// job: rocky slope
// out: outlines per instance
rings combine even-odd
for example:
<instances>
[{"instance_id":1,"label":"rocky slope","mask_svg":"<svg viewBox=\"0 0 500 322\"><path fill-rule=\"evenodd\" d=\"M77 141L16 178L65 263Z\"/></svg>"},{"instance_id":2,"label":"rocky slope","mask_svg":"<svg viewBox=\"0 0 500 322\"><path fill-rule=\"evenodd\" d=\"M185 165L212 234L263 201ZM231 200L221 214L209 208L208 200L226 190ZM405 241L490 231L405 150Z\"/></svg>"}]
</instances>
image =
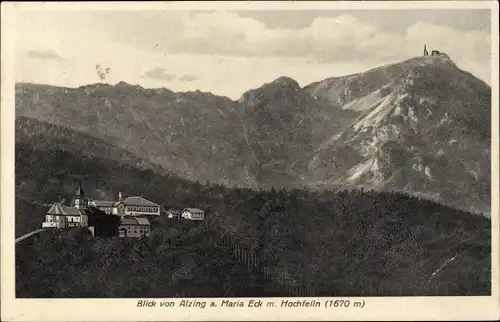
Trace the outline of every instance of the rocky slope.
<instances>
[{"instance_id":1,"label":"rocky slope","mask_svg":"<svg viewBox=\"0 0 500 322\"><path fill-rule=\"evenodd\" d=\"M310 163L312 185L327 186L335 185L348 186L360 186L382 190L402 190L424 195L451 205L464 207L477 211L488 211L490 199L490 88L481 81L469 74L460 70L446 57L430 57L409 60L400 64L345 78L341 80L335 79L316 84L307 89L338 108L358 111L360 115L347 130L337 133L319 147ZM338 92L333 92L330 86L335 82ZM367 77L373 81L366 82Z\"/></svg>"}]
</instances>

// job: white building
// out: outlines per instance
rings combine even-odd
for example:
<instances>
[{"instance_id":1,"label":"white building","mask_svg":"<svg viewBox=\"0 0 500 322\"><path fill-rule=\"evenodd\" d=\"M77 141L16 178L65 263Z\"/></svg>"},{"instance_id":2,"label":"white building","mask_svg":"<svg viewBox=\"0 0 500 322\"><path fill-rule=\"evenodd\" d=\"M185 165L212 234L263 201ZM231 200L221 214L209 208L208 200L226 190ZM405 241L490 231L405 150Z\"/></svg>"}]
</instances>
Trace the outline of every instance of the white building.
<instances>
[{"instance_id":1,"label":"white building","mask_svg":"<svg viewBox=\"0 0 500 322\"><path fill-rule=\"evenodd\" d=\"M197 208L186 208L182 211L181 216L183 218L189 220L204 220L204 211Z\"/></svg>"},{"instance_id":2,"label":"white building","mask_svg":"<svg viewBox=\"0 0 500 322\"><path fill-rule=\"evenodd\" d=\"M73 207L61 205L59 202L55 202L47 212L45 220L42 224L42 228L57 228L80 227L88 227L88 217L85 213L84 210Z\"/></svg>"}]
</instances>

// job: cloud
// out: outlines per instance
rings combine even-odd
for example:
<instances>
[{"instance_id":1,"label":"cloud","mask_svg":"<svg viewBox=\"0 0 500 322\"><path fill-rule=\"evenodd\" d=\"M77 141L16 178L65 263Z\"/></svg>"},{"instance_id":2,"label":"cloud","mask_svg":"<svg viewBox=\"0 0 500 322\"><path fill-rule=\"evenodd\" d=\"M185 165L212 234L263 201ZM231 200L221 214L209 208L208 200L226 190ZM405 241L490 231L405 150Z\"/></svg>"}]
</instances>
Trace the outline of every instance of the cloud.
<instances>
[{"instance_id":1,"label":"cloud","mask_svg":"<svg viewBox=\"0 0 500 322\"><path fill-rule=\"evenodd\" d=\"M255 18L240 16L237 12L220 11L212 12L166 11L164 12L128 12L124 13L84 12L71 16L67 15L36 15L27 17L20 26L26 33L19 35L30 38L30 42L20 43L25 46L37 41L37 48L55 48L71 57L67 52L69 43L65 38L78 39L88 39L90 44L100 43L93 47L109 48L111 43L118 43L151 52L166 54L188 54L219 55L241 57L298 57L311 61L336 63L369 62L373 64L404 59L420 55L424 42L431 48L437 48L448 53L453 60L485 61L490 59L490 32L475 30L467 31L431 23L417 22L404 29L395 31L376 26L355 13L335 16L316 16L310 23L294 29L280 28L271 28ZM170 78L159 71L159 77Z\"/></svg>"},{"instance_id":2,"label":"cloud","mask_svg":"<svg viewBox=\"0 0 500 322\"><path fill-rule=\"evenodd\" d=\"M166 81L179 80L185 82L191 82L199 79L199 77L191 74L187 74L179 76L175 74L167 72L166 68L160 67L155 67L143 73L143 77L146 78Z\"/></svg>"},{"instance_id":3,"label":"cloud","mask_svg":"<svg viewBox=\"0 0 500 322\"><path fill-rule=\"evenodd\" d=\"M167 72L164 68L160 67L156 67L147 71L143 74L143 77L147 78L163 80L169 81L175 79L176 75L168 73Z\"/></svg>"},{"instance_id":4,"label":"cloud","mask_svg":"<svg viewBox=\"0 0 500 322\"><path fill-rule=\"evenodd\" d=\"M327 17L320 14L295 29L272 28L256 19L241 16L233 12L128 11L124 12L105 12L87 11L71 12L34 10L21 13L16 27L17 39L24 39L16 44L16 54L24 62L16 65L16 81L38 82L68 86L78 86L96 81L96 63L113 71L105 75L105 82L114 83L124 81L146 87L162 87L167 83L169 88L181 91L198 89L237 98L246 90L257 87L280 76L291 76L303 86L315 81L358 72L421 55L425 42L428 49L437 49L447 53L460 67L489 82L491 75L490 59L491 53L489 32L461 30L447 26L422 22L410 23L397 30L378 27L355 13ZM47 60L27 58L29 51L36 58L38 52L51 52L65 58L48 68Z\"/></svg>"},{"instance_id":5,"label":"cloud","mask_svg":"<svg viewBox=\"0 0 500 322\"><path fill-rule=\"evenodd\" d=\"M438 25L419 22L409 27L406 33L406 40L410 43L414 43L420 40L424 40L431 44L431 47L439 48L449 53L452 59L470 59L480 61L490 60L491 56L491 42L490 35L485 32L475 31L463 32L457 31L447 27Z\"/></svg>"},{"instance_id":6,"label":"cloud","mask_svg":"<svg viewBox=\"0 0 500 322\"><path fill-rule=\"evenodd\" d=\"M41 50L39 51L35 50L31 50L33 51L28 51L26 55L28 58L35 59L54 60L63 60L63 58L53 51L49 50Z\"/></svg>"},{"instance_id":7,"label":"cloud","mask_svg":"<svg viewBox=\"0 0 500 322\"><path fill-rule=\"evenodd\" d=\"M184 75L180 77L179 76L179 80L186 82L191 82L196 80L200 78L194 75L191 75L187 74L189 75Z\"/></svg>"},{"instance_id":8,"label":"cloud","mask_svg":"<svg viewBox=\"0 0 500 322\"><path fill-rule=\"evenodd\" d=\"M152 49L166 53L185 53L250 57L277 57L303 57L311 61L326 62L347 62L364 61L379 62L387 60L402 59L420 55L424 43L433 48L438 48L449 53L452 59L490 59L490 36L488 32L480 31L458 31L448 27L434 24L418 22L399 32L383 30L347 14L334 17L315 17L309 26L299 29L267 28L265 24L253 18L241 17L233 12L186 13L172 20L171 30L176 30L167 37L156 37L153 44L143 43Z\"/></svg>"}]
</instances>

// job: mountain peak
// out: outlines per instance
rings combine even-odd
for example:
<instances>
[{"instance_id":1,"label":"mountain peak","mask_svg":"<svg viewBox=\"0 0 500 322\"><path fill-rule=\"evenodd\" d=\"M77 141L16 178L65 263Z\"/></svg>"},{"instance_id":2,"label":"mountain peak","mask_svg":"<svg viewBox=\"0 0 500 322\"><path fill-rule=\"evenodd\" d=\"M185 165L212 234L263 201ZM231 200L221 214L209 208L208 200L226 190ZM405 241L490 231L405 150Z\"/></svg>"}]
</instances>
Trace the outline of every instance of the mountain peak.
<instances>
[{"instance_id":1,"label":"mountain peak","mask_svg":"<svg viewBox=\"0 0 500 322\"><path fill-rule=\"evenodd\" d=\"M423 56L414 58L415 61L421 64L431 65L444 64L452 65L452 66L456 67L456 65L446 53L440 53L439 55Z\"/></svg>"},{"instance_id":2,"label":"mountain peak","mask_svg":"<svg viewBox=\"0 0 500 322\"><path fill-rule=\"evenodd\" d=\"M276 95L280 96L289 97L297 95L301 96L305 95L297 81L289 77L283 76L278 78L271 82L263 84L260 88L252 89L244 93L238 102L244 105L255 105L259 101L266 100L266 98L275 97Z\"/></svg>"},{"instance_id":3,"label":"mountain peak","mask_svg":"<svg viewBox=\"0 0 500 322\"><path fill-rule=\"evenodd\" d=\"M144 88L139 85L133 85L129 84L124 81L121 81L116 84L115 83L115 87L119 88L128 89L133 88L138 89L142 89Z\"/></svg>"},{"instance_id":4,"label":"mountain peak","mask_svg":"<svg viewBox=\"0 0 500 322\"><path fill-rule=\"evenodd\" d=\"M117 87L125 87L132 86L124 81L120 81L114 85Z\"/></svg>"},{"instance_id":5,"label":"mountain peak","mask_svg":"<svg viewBox=\"0 0 500 322\"><path fill-rule=\"evenodd\" d=\"M283 86L288 86L301 88L300 87L298 83L298 82L291 78L286 76L282 76L274 80L271 84Z\"/></svg>"},{"instance_id":6,"label":"mountain peak","mask_svg":"<svg viewBox=\"0 0 500 322\"><path fill-rule=\"evenodd\" d=\"M103 83L99 82L97 83L89 84L80 86L77 88L84 89L91 89L106 88L111 87L111 85L107 83Z\"/></svg>"}]
</instances>

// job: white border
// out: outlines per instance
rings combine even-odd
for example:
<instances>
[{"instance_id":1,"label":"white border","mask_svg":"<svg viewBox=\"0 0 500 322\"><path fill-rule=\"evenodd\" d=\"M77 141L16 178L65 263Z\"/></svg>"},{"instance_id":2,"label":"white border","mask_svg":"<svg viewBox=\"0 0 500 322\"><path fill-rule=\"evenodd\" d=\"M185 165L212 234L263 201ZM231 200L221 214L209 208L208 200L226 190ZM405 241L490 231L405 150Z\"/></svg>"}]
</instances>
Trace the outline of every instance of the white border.
<instances>
[{"instance_id":1,"label":"white border","mask_svg":"<svg viewBox=\"0 0 500 322\"><path fill-rule=\"evenodd\" d=\"M213 320L395 320L486 320L499 319L499 253L498 249L499 235L499 184L498 171L499 161L498 142L499 99L498 54L498 3L494 1L427 1L395 2L391 1L377 2L275 2L180 2L166 3L130 2L100 3L2 3L1 12L2 33L1 86L1 159L0 185L1 209L1 306L2 320L11 321L98 321ZM123 10L223 10L251 10L348 9L352 10L381 9L491 9L492 53L492 148L491 152L492 188L492 297L389 297L363 298L367 304L363 309L287 308L260 309L250 308L208 308L203 309L161 308L136 308L136 299L60 300L39 300L15 299L14 294L14 169L14 87L13 22L16 10L118 10Z\"/></svg>"}]
</instances>

